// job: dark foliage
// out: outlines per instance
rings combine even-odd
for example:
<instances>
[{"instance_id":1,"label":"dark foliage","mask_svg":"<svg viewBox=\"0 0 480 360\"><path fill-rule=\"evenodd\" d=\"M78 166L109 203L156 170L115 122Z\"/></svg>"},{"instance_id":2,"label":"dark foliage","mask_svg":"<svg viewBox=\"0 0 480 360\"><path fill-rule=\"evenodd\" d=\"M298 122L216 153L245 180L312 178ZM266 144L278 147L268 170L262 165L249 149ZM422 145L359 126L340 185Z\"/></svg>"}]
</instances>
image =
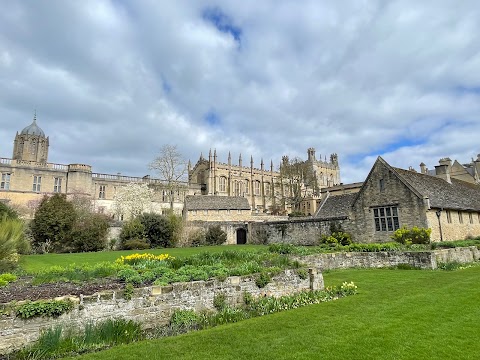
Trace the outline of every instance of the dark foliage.
<instances>
[{"instance_id":1,"label":"dark foliage","mask_svg":"<svg viewBox=\"0 0 480 360\"><path fill-rule=\"evenodd\" d=\"M75 223L72 231L70 244L71 246L71 250L75 252L84 252L99 251L106 248L107 237L110 219L104 215L93 213L86 213L81 215Z\"/></svg>"},{"instance_id":2,"label":"dark foliage","mask_svg":"<svg viewBox=\"0 0 480 360\"><path fill-rule=\"evenodd\" d=\"M157 247L171 247L174 245L173 238L173 228L169 220L164 216L159 214L149 213L144 213L137 218L144 227L144 235L146 236L147 240L152 248Z\"/></svg>"},{"instance_id":3,"label":"dark foliage","mask_svg":"<svg viewBox=\"0 0 480 360\"><path fill-rule=\"evenodd\" d=\"M44 196L35 214L35 216L31 224L31 230L33 238L33 245L43 249L45 251L63 252L67 250L69 242L71 238L71 234L76 218L76 213L74 207L66 198L65 194L56 194L49 198Z\"/></svg>"},{"instance_id":4,"label":"dark foliage","mask_svg":"<svg viewBox=\"0 0 480 360\"><path fill-rule=\"evenodd\" d=\"M207 231L205 238L207 244L212 245L220 245L226 242L227 236L227 234L223 231L219 225L214 225L216 226L210 226Z\"/></svg>"}]
</instances>

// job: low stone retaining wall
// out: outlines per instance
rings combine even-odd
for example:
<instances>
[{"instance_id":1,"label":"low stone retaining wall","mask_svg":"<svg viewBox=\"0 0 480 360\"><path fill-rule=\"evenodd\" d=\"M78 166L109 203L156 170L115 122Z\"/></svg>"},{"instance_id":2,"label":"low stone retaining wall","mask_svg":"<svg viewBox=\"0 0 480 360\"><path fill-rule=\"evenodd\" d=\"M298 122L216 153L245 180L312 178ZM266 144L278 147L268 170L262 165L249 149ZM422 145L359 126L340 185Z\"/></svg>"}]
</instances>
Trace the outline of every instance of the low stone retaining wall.
<instances>
[{"instance_id":1,"label":"low stone retaining wall","mask_svg":"<svg viewBox=\"0 0 480 360\"><path fill-rule=\"evenodd\" d=\"M81 328L88 322L98 322L110 318L119 317L140 322L145 329L167 324L175 309L191 309L196 310L213 309L213 300L215 295L220 293L225 294L229 304L234 305L242 303L244 292L248 292L255 296L281 296L308 289L324 289L323 276L314 269L310 269L308 279L301 279L294 270L287 270L273 278L271 282L261 289L257 287L253 276L237 277L229 277L224 281L214 280L172 284L168 286L154 286L136 289L131 300L125 300L123 290L101 292L90 296L68 297L77 304L74 310L57 318L49 318L43 317L24 320L13 315L0 315L0 355L21 348L37 339L42 330L61 325L68 327ZM1 304L0 311L9 307L5 304Z\"/></svg>"},{"instance_id":2,"label":"low stone retaining wall","mask_svg":"<svg viewBox=\"0 0 480 360\"><path fill-rule=\"evenodd\" d=\"M469 246L471 247L457 248L445 249L441 249L433 251L435 255L436 261L438 263L456 262L463 263L475 262L480 260L480 250L475 246Z\"/></svg>"},{"instance_id":3,"label":"low stone retaining wall","mask_svg":"<svg viewBox=\"0 0 480 360\"><path fill-rule=\"evenodd\" d=\"M378 268L394 266L401 264L406 264L423 269L436 269L439 263L455 262L464 263L474 262L480 260L480 251L477 247L473 246L472 247L445 249L421 252L403 252L399 251L362 253L362 252L341 253L319 254L297 257L296 259L312 267L318 268L322 270L359 267L360 268Z\"/></svg>"}]
</instances>

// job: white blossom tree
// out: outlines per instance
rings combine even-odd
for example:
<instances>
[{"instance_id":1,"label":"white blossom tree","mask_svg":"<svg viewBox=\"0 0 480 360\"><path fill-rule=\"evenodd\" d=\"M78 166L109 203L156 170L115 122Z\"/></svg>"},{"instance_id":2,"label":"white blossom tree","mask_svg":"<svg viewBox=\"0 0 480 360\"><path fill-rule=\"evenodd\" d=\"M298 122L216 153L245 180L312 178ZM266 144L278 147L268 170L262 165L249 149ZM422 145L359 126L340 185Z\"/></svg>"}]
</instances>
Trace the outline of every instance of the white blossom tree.
<instances>
[{"instance_id":1,"label":"white blossom tree","mask_svg":"<svg viewBox=\"0 0 480 360\"><path fill-rule=\"evenodd\" d=\"M137 183L130 183L125 186L118 189L114 197L114 210L117 215L125 215L131 218L133 218L145 212L150 212L152 209L152 204L154 192L146 183L139 184Z\"/></svg>"}]
</instances>

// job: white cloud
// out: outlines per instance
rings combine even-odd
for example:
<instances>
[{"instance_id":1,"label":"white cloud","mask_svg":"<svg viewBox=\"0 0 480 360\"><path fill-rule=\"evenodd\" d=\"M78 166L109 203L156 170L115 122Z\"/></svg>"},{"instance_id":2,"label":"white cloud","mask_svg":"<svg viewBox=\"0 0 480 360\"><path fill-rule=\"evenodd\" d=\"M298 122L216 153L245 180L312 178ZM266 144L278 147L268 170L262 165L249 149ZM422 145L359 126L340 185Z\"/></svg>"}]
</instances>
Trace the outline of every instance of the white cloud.
<instances>
[{"instance_id":1,"label":"white cloud","mask_svg":"<svg viewBox=\"0 0 480 360\"><path fill-rule=\"evenodd\" d=\"M50 137L50 161L59 163L82 162L93 165L94 171L143 175L158 149L165 143L178 144L184 155L194 161L216 147L220 161L226 161L229 150L235 163L241 152L246 165L254 155L255 166L259 166L261 157L267 165L273 160L276 167L283 154L305 157L307 147L314 146L319 154L338 153L344 182L364 180L377 155L382 155L395 166L417 166L422 161L432 168L440 157L450 156L464 163L479 152L475 134L479 133L480 83L480 9L474 1L455 3L443 1L342 2L338 1L202 1L198 2L104 1L73 2L56 1L37 3L25 1L4 3L0 18L0 144L12 144L15 133L30 123L35 107L38 113L38 123ZM202 16L207 8L219 11L239 33L240 40ZM0 156L9 157L12 149L3 145ZM213 125L204 118L213 111L217 120Z\"/></svg>"}]
</instances>

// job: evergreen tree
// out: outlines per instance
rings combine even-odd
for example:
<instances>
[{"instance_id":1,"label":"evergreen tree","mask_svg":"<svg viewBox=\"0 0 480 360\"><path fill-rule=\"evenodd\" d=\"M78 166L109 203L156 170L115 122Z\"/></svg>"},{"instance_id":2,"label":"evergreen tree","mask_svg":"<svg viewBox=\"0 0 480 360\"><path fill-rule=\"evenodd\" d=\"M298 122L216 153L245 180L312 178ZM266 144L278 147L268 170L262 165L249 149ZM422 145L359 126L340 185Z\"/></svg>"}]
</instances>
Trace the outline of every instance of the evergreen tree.
<instances>
[{"instance_id":1,"label":"evergreen tree","mask_svg":"<svg viewBox=\"0 0 480 360\"><path fill-rule=\"evenodd\" d=\"M33 238L33 245L38 247L41 251L46 252L52 251L55 252L63 252L68 251L72 238L72 230L76 220L76 214L75 209L72 203L67 201L65 194L56 194L49 198L44 196L35 214L35 216L31 224L31 230Z\"/></svg>"}]
</instances>

